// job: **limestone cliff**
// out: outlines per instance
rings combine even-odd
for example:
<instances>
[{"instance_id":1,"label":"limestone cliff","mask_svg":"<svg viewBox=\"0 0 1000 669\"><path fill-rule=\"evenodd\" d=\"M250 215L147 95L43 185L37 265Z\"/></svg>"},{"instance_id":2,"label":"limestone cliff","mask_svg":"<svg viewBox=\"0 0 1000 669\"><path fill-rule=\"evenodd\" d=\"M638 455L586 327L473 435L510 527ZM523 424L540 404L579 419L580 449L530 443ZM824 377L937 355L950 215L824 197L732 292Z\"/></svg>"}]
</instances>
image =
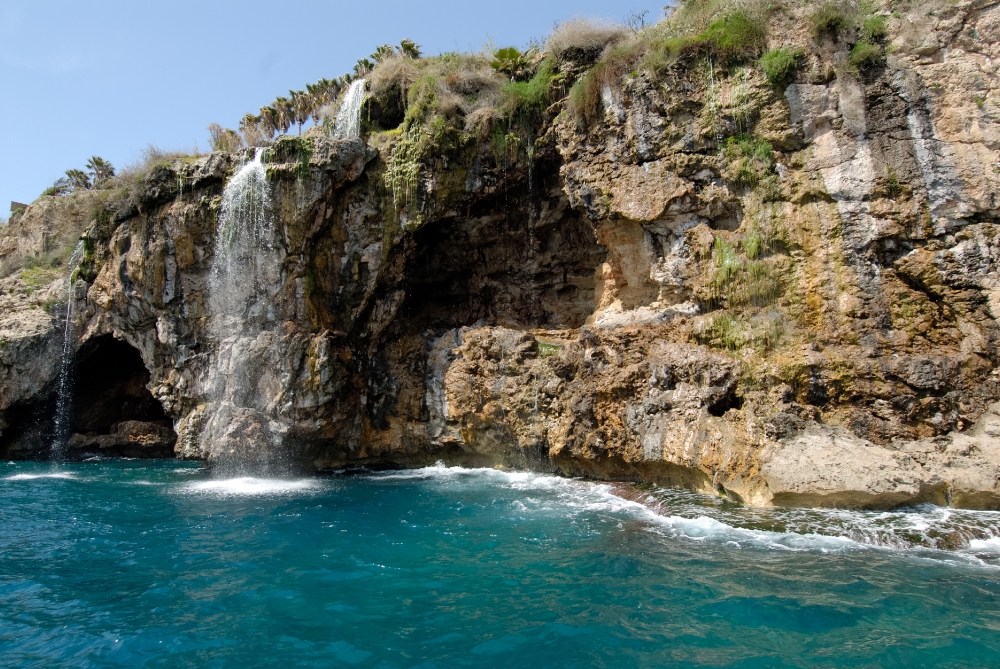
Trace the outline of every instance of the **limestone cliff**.
<instances>
[{"instance_id":1,"label":"limestone cliff","mask_svg":"<svg viewBox=\"0 0 1000 669\"><path fill-rule=\"evenodd\" d=\"M600 85L595 109L589 112L572 95L642 36L598 54L569 49L542 62L552 104L482 136L449 134L446 95L470 85L471 76L445 78L429 99L412 83L405 113L372 90L365 140L335 140L318 131L277 140L264 155L282 242L264 326L254 337L221 339L212 330L207 292L222 190L246 155L218 153L155 165L127 200L91 192L40 200L6 226L0 256L40 257L57 237L83 233L85 255L70 289L77 371L119 339L137 350L144 368L120 364L114 384L78 373L75 450L130 453L171 444L180 458L261 460L260 449L281 451L287 462L318 469L415 464L439 459L557 470L566 474L653 482L718 492L755 504L887 506L923 501L1000 508L1000 327L1000 77L1000 3L976 1L908 5L907 10L880 14L888 29L878 59L859 61L857 39L810 29L811 4L761 8L768 47L790 52L795 68L779 82L750 58L725 59L690 39L657 67L640 64ZM65 271L24 269L0 281L0 446L11 458L45 452L62 342ZM217 374L233 374L230 413L221 414L207 391ZM205 429L214 419L226 428L208 440ZM135 380L159 401L150 405Z\"/></svg>"}]
</instances>

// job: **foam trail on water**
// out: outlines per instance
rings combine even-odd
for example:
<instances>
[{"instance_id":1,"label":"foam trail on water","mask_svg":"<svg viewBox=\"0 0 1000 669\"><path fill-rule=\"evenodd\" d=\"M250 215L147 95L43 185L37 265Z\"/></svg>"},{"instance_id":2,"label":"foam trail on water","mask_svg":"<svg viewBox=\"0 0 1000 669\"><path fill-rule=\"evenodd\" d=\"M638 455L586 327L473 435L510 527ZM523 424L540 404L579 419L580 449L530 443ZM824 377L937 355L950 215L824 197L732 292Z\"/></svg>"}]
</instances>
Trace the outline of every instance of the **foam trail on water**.
<instances>
[{"instance_id":1,"label":"foam trail on water","mask_svg":"<svg viewBox=\"0 0 1000 669\"><path fill-rule=\"evenodd\" d=\"M73 475L65 472L47 472L49 473L33 474L17 474L6 477L2 480L13 481L20 481L44 479L51 479L74 480L77 478Z\"/></svg>"},{"instance_id":2,"label":"foam trail on water","mask_svg":"<svg viewBox=\"0 0 1000 669\"><path fill-rule=\"evenodd\" d=\"M523 492L515 507L516 514L539 513L574 516L583 513L625 514L648 523L650 529L670 539L719 544L738 549L747 548L787 551L805 551L825 553L862 550L914 550L939 557L957 554L978 562L977 554L1000 554L1000 513L925 506L888 512L795 508L755 508L723 503L718 499L687 491L667 489L644 490L621 484L603 484L534 473L452 467L438 465L406 471L370 474L373 479L385 481L424 481L451 486L480 485L485 481ZM541 490L550 494L543 496L532 496Z\"/></svg>"},{"instance_id":3,"label":"foam trail on water","mask_svg":"<svg viewBox=\"0 0 1000 669\"><path fill-rule=\"evenodd\" d=\"M320 488L320 482L315 479L267 479L251 477L239 477L228 479L215 479L187 483L182 486L181 490L188 493L202 493L222 497L282 495L314 490Z\"/></svg>"},{"instance_id":4,"label":"foam trail on water","mask_svg":"<svg viewBox=\"0 0 1000 669\"><path fill-rule=\"evenodd\" d=\"M359 138L361 134L361 112L365 97L365 79L358 79L351 84L338 111L334 128L334 138L341 139Z\"/></svg>"}]
</instances>

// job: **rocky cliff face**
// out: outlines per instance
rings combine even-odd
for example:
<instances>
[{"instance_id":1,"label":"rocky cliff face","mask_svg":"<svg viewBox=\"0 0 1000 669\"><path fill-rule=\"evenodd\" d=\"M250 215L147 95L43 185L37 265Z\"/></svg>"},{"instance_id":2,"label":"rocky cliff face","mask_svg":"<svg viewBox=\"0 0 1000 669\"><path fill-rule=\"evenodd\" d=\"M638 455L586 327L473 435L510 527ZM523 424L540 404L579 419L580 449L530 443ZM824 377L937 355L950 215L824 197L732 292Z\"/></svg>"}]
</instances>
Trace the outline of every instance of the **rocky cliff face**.
<instances>
[{"instance_id":1,"label":"rocky cliff face","mask_svg":"<svg viewBox=\"0 0 1000 669\"><path fill-rule=\"evenodd\" d=\"M97 193L42 199L6 228L0 254L41 255L56 236L83 232L85 256L71 287L78 388L70 449L132 454L173 448L178 457L327 469L355 465L409 465L438 459L558 470L566 474L652 482L726 494L753 504L892 506L919 501L1000 508L1000 378L998 352L1000 297L1000 4L979 1L917 6L890 21L885 63L851 73L846 43L807 35L804 8L783 8L768 15L771 46L810 44L792 83L774 87L755 66L718 68L709 60L679 61L655 76L640 70L603 89L599 118L585 123L558 102L546 111L528 160L506 160L486 143L418 155L405 193L392 186L405 133L373 133L364 141L312 136L280 139L264 154L280 236L263 326L251 336L220 338L208 295L221 193L244 156L218 153L155 167L131 205L110 210ZM61 301L66 274L21 271L1 281L0 445L10 458L45 452L63 334ZM124 342L139 355L143 368L121 364L113 381L96 381L93 361ZM227 404L214 403L210 390L222 374L227 379Z\"/></svg>"}]
</instances>

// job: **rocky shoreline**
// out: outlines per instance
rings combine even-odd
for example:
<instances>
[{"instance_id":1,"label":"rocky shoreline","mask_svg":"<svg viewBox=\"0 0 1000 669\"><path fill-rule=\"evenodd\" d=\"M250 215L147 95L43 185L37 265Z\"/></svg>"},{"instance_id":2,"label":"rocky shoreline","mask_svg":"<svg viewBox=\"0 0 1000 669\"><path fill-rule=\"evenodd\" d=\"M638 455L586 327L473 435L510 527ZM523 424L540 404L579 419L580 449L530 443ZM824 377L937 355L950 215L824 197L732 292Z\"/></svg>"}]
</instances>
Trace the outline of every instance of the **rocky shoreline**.
<instances>
[{"instance_id":1,"label":"rocky shoreline","mask_svg":"<svg viewBox=\"0 0 1000 669\"><path fill-rule=\"evenodd\" d=\"M224 334L208 297L223 190L252 150L173 159L151 167L125 202L109 191L39 198L0 232L0 260L44 257L83 238L80 267L27 267L0 278L0 456L10 458L44 457L50 447L69 270L75 391L70 451L197 458L224 468L240 461L320 471L352 466L414 466L439 460L532 469L607 480L645 482L724 495L750 505L889 508L926 502L972 509L1000 509L1000 155L999 4L966 0L928 13L923 4L889 20L884 62L862 73L848 71L848 43L809 36L802 6L768 13L770 43L803 49L802 63L791 82L775 87L754 65L713 69L704 61L679 61L655 76L640 69L602 96L599 119L584 123L570 113L567 94L543 111L529 151L510 160L486 140L450 147L428 144L402 168L408 134L371 128L365 139L332 139L318 129L274 141L263 156L280 241L267 304L252 335ZM563 53L555 63L569 84L589 67ZM406 166L413 192L402 198L392 180ZM223 400L211 392L221 373L232 390Z\"/></svg>"}]
</instances>

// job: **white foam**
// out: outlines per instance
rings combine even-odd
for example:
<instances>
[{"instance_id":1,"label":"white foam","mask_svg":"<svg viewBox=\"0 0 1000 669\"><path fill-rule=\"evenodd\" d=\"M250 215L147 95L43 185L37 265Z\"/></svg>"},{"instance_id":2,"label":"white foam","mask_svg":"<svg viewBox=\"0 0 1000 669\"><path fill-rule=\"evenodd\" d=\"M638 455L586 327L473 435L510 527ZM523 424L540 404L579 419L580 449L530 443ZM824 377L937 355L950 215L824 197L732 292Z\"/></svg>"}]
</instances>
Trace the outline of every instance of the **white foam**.
<instances>
[{"instance_id":1,"label":"white foam","mask_svg":"<svg viewBox=\"0 0 1000 669\"><path fill-rule=\"evenodd\" d=\"M73 474L64 472L48 472L50 473L30 474L16 474L4 478L4 480L13 481L44 479L54 479L75 480L76 478Z\"/></svg>"},{"instance_id":2,"label":"white foam","mask_svg":"<svg viewBox=\"0 0 1000 669\"><path fill-rule=\"evenodd\" d=\"M229 479L212 479L204 481L196 481L185 484L180 488L185 492L209 494L220 496L258 496L291 494L304 491L313 490L319 487L319 481L315 479L264 479L252 477L241 477Z\"/></svg>"},{"instance_id":3,"label":"white foam","mask_svg":"<svg viewBox=\"0 0 1000 669\"><path fill-rule=\"evenodd\" d=\"M649 524L649 528L671 539L718 543L738 548L751 547L773 550L827 553L862 550L915 550L922 554L937 545L933 538L937 532L998 526L1000 513L959 510L925 505L917 508L883 512L797 508L792 509L776 508L761 509L726 506L697 494L685 491L660 489L643 501L633 501L616 494L611 485L530 472L446 466L440 462L433 466L411 470L371 474L372 478L384 480L437 481L451 485L487 480L494 484L524 492L510 507L517 517L534 513L557 514L564 517L587 513L626 514ZM1000 553L1000 538L969 541L970 550L981 553ZM533 496L532 491L547 493ZM953 551L942 551L955 556Z\"/></svg>"},{"instance_id":4,"label":"white foam","mask_svg":"<svg viewBox=\"0 0 1000 669\"><path fill-rule=\"evenodd\" d=\"M988 539L974 539L969 541L969 547L972 551L984 553L995 553L1000 554L1000 537L993 537Z\"/></svg>"}]
</instances>

